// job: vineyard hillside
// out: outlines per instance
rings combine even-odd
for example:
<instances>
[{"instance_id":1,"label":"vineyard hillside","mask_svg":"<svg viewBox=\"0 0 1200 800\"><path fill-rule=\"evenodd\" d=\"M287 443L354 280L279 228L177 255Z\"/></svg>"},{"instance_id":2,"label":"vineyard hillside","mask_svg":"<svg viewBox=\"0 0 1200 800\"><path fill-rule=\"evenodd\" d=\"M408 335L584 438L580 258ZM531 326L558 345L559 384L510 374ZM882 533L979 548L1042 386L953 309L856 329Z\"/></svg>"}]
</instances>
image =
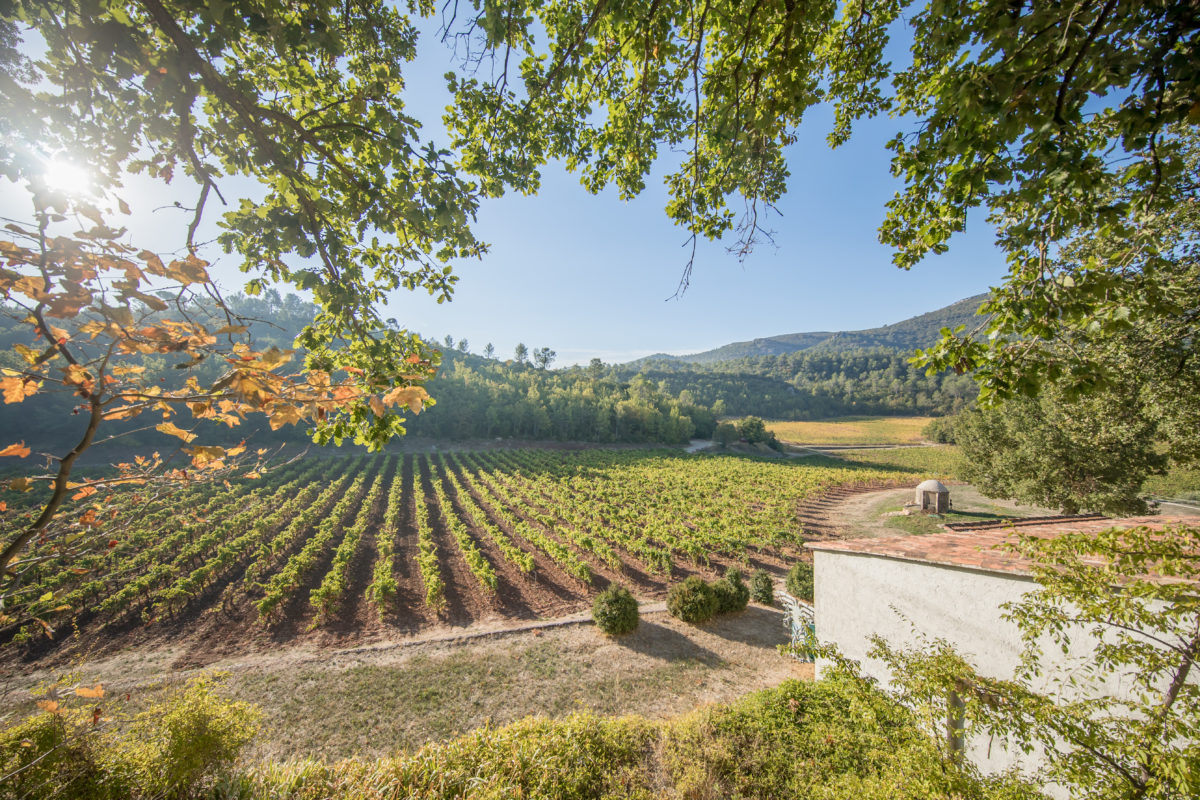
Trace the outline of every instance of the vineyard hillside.
<instances>
[{"instance_id":1,"label":"vineyard hillside","mask_svg":"<svg viewBox=\"0 0 1200 800\"><path fill-rule=\"evenodd\" d=\"M97 518L129 521L102 535L109 540L103 550L80 557L55 536L42 543L26 590L31 597L51 597L43 620L6 633L32 652L67 651L86 640L92 650L155 637L208 637L227 650L267 647L295 638L368 640L440 626L462 626L489 619L538 619L579 611L610 583L626 584L641 597L662 597L670 583L696 573L712 579L732 564L782 575L817 531L805 531L800 520L804 505L832 486L875 487L894 484L902 473L853 465L835 467L673 451L589 450L567 452L533 449L299 460L253 479L193 486L164 500L127 493L89 503Z\"/></svg>"}]
</instances>

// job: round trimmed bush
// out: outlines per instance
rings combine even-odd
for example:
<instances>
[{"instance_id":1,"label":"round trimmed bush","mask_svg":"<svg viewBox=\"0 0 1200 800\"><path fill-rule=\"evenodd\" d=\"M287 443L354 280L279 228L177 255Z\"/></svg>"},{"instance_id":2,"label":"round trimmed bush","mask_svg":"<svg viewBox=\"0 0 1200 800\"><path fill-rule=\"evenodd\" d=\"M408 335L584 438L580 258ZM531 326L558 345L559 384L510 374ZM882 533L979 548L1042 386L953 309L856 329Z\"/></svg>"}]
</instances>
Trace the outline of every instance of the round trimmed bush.
<instances>
[{"instance_id":1,"label":"round trimmed bush","mask_svg":"<svg viewBox=\"0 0 1200 800\"><path fill-rule=\"evenodd\" d=\"M697 576L692 576L679 583L674 585L669 589L667 597L667 609L671 615L687 623L696 624L708 621L717 613L718 605L717 597L712 587Z\"/></svg>"},{"instance_id":2,"label":"round trimmed bush","mask_svg":"<svg viewBox=\"0 0 1200 800\"><path fill-rule=\"evenodd\" d=\"M812 603L814 595L814 581L813 564L801 561L795 564L788 573L786 581L786 588L789 594L799 599Z\"/></svg>"},{"instance_id":3,"label":"round trimmed bush","mask_svg":"<svg viewBox=\"0 0 1200 800\"><path fill-rule=\"evenodd\" d=\"M718 613L724 614L743 610L748 603L750 596L750 591L743 581L741 571L731 567L726 573L725 577L713 583L712 588L717 597L718 605Z\"/></svg>"},{"instance_id":4,"label":"round trimmed bush","mask_svg":"<svg viewBox=\"0 0 1200 800\"><path fill-rule=\"evenodd\" d=\"M592 610L593 619L600 630L608 635L622 635L631 633L637 629L639 622L638 602L626 587L613 584L595 598Z\"/></svg>"},{"instance_id":5,"label":"round trimmed bush","mask_svg":"<svg viewBox=\"0 0 1200 800\"><path fill-rule=\"evenodd\" d=\"M762 569L758 569L752 574L750 586L751 599L758 603L766 605L773 605L774 599L774 586L773 581L768 572Z\"/></svg>"}]
</instances>

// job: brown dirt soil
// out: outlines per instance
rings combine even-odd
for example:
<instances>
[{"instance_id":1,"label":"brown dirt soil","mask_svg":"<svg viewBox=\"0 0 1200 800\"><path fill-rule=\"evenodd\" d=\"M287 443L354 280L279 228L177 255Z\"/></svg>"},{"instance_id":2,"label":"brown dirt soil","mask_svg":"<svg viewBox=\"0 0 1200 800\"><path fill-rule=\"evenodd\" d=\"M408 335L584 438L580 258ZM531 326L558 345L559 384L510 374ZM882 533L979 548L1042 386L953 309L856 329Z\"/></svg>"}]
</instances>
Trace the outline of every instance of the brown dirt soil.
<instances>
[{"instance_id":1,"label":"brown dirt soil","mask_svg":"<svg viewBox=\"0 0 1200 800\"><path fill-rule=\"evenodd\" d=\"M490 617L494 607L491 599L470 571L454 538L439 508L437 499L432 487L432 477L427 463L420 471L419 488L416 493L418 502L425 503L430 512L429 517L438 553L444 588L446 608L441 616L444 623L454 627L465 627L476 619L484 619Z\"/></svg>"},{"instance_id":2,"label":"brown dirt soil","mask_svg":"<svg viewBox=\"0 0 1200 800\"><path fill-rule=\"evenodd\" d=\"M805 541L820 541L847 537L850 531L845 524L844 516L851 500L861 503L861 498L876 496L883 491L900 491L898 482L857 486L835 487L799 505L796 512L802 526L802 534Z\"/></svg>"},{"instance_id":3,"label":"brown dirt soil","mask_svg":"<svg viewBox=\"0 0 1200 800\"><path fill-rule=\"evenodd\" d=\"M554 607L556 601L553 595L544 591L533 581L525 577L518 567L508 560L499 548L486 533L473 524L470 515L464 512L465 504L449 481L443 478L443 490L453 506L455 512L472 534L473 538L496 574L498 582L497 590L493 601L495 608L502 609L509 618L520 620L531 620L546 615L545 611Z\"/></svg>"},{"instance_id":4,"label":"brown dirt soil","mask_svg":"<svg viewBox=\"0 0 1200 800\"><path fill-rule=\"evenodd\" d=\"M540 599L536 607L544 607L546 611L539 611L544 616L555 616L569 613L579 608L578 599L585 586L561 569L550 557L515 533L511 526L492 512L493 503L490 498L485 497L473 481L467 479L469 473L456 467L454 472L480 509L487 513L492 522L509 537L514 544L532 555L535 566L531 577L527 581Z\"/></svg>"},{"instance_id":5,"label":"brown dirt soil","mask_svg":"<svg viewBox=\"0 0 1200 800\"><path fill-rule=\"evenodd\" d=\"M418 552L416 518L416 469L413 455L404 455L401 476L403 483L402 495L404 507L399 522L399 530L395 544L394 574L398 587L396 595L385 610L385 617L396 632L411 633L436 623L434 616L424 603L424 589L417 563Z\"/></svg>"}]
</instances>

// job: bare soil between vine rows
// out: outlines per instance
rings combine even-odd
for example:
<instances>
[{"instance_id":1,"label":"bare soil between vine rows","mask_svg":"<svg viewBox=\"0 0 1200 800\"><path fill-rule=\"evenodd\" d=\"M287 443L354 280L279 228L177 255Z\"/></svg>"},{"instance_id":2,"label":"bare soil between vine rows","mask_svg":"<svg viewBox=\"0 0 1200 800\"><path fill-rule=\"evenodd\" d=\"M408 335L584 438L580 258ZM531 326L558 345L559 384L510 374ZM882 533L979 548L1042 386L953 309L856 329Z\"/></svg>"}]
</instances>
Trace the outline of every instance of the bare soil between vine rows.
<instances>
[{"instance_id":1,"label":"bare soil between vine rows","mask_svg":"<svg viewBox=\"0 0 1200 800\"><path fill-rule=\"evenodd\" d=\"M808 555L799 547L747 550L745 562L713 553L706 564L676 559L670 579L650 572L634 555L618 550L622 565L619 571L579 548L575 553L592 569L590 585L568 574L543 552L522 539L505 521L492 520L535 560L533 575L522 574L484 533L468 525L473 539L495 570L499 582L495 594L484 592L470 571L445 520L436 509L429 515L445 588L446 608L439 614L427 608L417 558L416 515L419 502L437 508L431 481L408 455L395 465L394 478L403 482L405 501L400 524L409 535L397 537L395 559L396 595L382 611L369 602L366 591L376 553L371 536L365 536L351 562L346 601L333 617L316 627L306 600L321 578L330 554L287 604L287 612L277 625L265 625L259 620L253 594L243 592L196 604L171 617L144 624L131 622L103 629L67 630L60 640L20 654L10 648L1 661L3 671L17 675L104 659L123 653L157 651L173 653L172 670L196 669L242 657L296 647L330 651L382 645L417 637L504 628L560 617L588 610L595 595L615 581L626 585L644 602L662 601L670 584L691 575L715 580L730 566L767 570L780 584L790 565ZM886 484L834 488L797 506L796 513L806 541L840 537L836 509L852 497L886 488ZM566 537L533 518L536 511L554 515L553 503L543 496L529 496L527 507L510 509L519 519L564 545ZM452 506L461 509L461 502L448 480L441 485ZM469 482L466 490L481 506L489 502ZM378 509L371 515L371 526L382 524ZM240 572L226 582L236 586ZM351 519L359 508L346 512Z\"/></svg>"}]
</instances>

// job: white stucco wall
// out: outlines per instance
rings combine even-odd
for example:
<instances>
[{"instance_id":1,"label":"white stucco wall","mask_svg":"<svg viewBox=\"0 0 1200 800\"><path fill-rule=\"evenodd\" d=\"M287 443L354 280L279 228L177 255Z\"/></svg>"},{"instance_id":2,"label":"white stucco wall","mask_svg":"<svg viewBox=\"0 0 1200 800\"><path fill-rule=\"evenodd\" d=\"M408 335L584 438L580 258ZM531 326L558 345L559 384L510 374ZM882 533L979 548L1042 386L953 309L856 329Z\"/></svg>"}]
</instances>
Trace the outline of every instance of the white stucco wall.
<instances>
[{"instance_id":1,"label":"white stucco wall","mask_svg":"<svg viewBox=\"0 0 1200 800\"><path fill-rule=\"evenodd\" d=\"M946 639L984 675L1010 679L1019 663L1022 643L1017 627L1002 618L1002 604L1018 600L1037 585L1029 578L1015 574L988 572L853 553L814 550L815 612L818 639L837 645L843 654L860 662L865 672L887 686L891 678L881 661L868 658L869 638L876 633L894 646L916 646L920 641L913 629L928 639ZM1001 743L979 737L967 743L967 755L986 772L997 772L1037 758L1006 750ZM1080 638L1065 657L1058 648L1044 648L1043 666L1065 671L1091 650L1091 643Z\"/></svg>"}]
</instances>

